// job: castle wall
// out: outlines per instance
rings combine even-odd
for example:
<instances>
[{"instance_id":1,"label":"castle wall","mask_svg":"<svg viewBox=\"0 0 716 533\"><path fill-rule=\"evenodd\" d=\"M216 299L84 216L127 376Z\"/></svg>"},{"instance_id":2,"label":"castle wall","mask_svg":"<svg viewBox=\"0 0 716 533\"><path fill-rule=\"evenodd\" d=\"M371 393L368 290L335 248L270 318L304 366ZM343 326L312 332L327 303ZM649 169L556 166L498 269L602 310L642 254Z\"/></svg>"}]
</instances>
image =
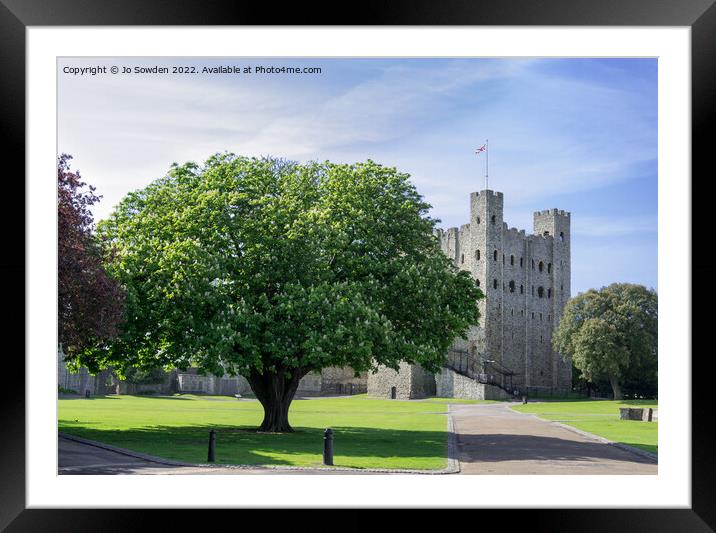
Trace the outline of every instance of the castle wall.
<instances>
[{"instance_id":1,"label":"castle wall","mask_svg":"<svg viewBox=\"0 0 716 533\"><path fill-rule=\"evenodd\" d=\"M461 375L448 368L443 368L439 373L435 375L436 387L436 397L485 400L485 386L472 379Z\"/></svg>"},{"instance_id":2,"label":"castle wall","mask_svg":"<svg viewBox=\"0 0 716 533\"><path fill-rule=\"evenodd\" d=\"M377 372L368 374L367 387L368 395L387 399L391 399L391 389L395 387L396 399L406 400L434 396L436 392L435 378L433 374L425 371L420 365L411 365L401 361L398 372L385 366L379 366Z\"/></svg>"},{"instance_id":3,"label":"castle wall","mask_svg":"<svg viewBox=\"0 0 716 533\"><path fill-rule=\"evenodd\" d=\"M328 367L321 371L321 395L340 394L361 394L367 392L367 382L368 376L367 372L360 373L357 377L353 368L347 367Z\"/></svg>"},{"instance_id":4,"label":"castle wall","mask_svg":"<svg viewBox=\"0 0 716 533\"><path fill-rule=\"evenodd\" d=\"M395 386L396 398L405 400L411 398L411 388L412 378L411 365L403 362L399 365L399 371L383 366L379 366L377 372L368 374L367 391L369 396L391 399L391 389Z\"/></svg>"},{"instance_id":5,"label":"castle wall","mask_svg":"<svg viewBox=\"0 0 716 533\"><path fill-rule=\"evenodd\" d=\"M461 269L471 272L486 296L479 304L481 314L480 327L484 330L485 346L480 352L485 359L498 361L516 373L513 382L517 386L568 391L571 387L571 366L551 349L552 334L559 321L564 306L570 295L570 214L557 208L534 213L534 234L528 236L525 231L509 227L503 220L503 193L486 190L470 195L470 224L435 232L441 246Z\"/></svg>"},{"instance_id":6,"label":"castle wall","mask_svg":"<svg viewBox=\"0 0 716 533\"><path fill-rule=\"evenodd\" d=\"M248 381L242 376L231 377L227 376L222 377L218 377L210 375L202 375L191 373L177 373L177 392L182 393L200 393L212 395L217 395L232 396L236 394L244 394L251 391Z\"/></svg>"},{"instance_id":7,"label":"castle wall","mask_svg":"<svg viewBox=\"0 0 716 533\"><path fill-rule=\"evenodd\" d=\"M322 381L320 372L311 372L303 377L300 381L296 393L297 396L319 396L321 392Z\"/></svg>"}]
</instances>

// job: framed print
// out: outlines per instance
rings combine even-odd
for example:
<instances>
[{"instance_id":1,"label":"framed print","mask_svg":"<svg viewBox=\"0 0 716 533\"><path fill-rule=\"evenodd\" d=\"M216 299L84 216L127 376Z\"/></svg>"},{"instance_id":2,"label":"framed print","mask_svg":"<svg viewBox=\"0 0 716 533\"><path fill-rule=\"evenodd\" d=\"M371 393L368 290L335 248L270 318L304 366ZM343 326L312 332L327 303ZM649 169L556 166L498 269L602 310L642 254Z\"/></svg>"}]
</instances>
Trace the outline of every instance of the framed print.
<instances>
[{"instance_id":1,"label":"framed print","mask_svg":"<svg viewBox=\"0 0 716 533\"><path fill-rule=\"evenodd\" d=\"M129 529L140 509L292 508L525 509L517 520L531 528L558 530L705 531L715 527L713 469L707 432L710 421L708 349L693 350L692 332L703 335L707 315L694 305L713 269L703 253L691 254L709 208L693 187L705 179L716 79L716 9L711 2L546 3L508 2L496 6L368 4L351 21L314 19L312 7L268 13L255 6L145 3L99 4L1 1L3 143L16 179L9 179L7 219L26 231L10 230L3 266L11 290L24 278L23 305L3 309L8 339L25 330L23 349L8 350L4 411L0 524L10 530Z\"/></svg>"}]
</instances>

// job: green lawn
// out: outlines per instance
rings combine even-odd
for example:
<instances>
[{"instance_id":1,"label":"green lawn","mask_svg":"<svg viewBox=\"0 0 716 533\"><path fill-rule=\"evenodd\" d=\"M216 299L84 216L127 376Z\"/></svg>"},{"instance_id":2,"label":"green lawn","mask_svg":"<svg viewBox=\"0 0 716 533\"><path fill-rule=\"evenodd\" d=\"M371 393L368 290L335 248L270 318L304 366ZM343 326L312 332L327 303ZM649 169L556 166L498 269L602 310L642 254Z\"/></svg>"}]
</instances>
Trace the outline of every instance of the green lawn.
<instances>
[{"instance_id":1,"label":"green lawn","mask_svg":"<svg viewBox=\"0 0 716 533\"><path fill-rule=\"evenodd\" d=\"M334 430L334 464L339 467L376 468L440 469L447 465L447 436L446 405L440 403L374 399L363 395L346 398L328 398L293 401L288 419L296 432L291 434L260 434L255 431L262 419L263 411L257 400L238 400L231 397L177 395L172 397L120 396L68 399L59 399L59 431L66 433L165 458L194 463L206 462L209 429L217 430L216 463L310 466L322 466L323 432L328 426Z\"/></svg>"},{"instance_id":2,"label":"green lawn","mask_svg":"<svg viewBox=\"0 0 716 533\"><path fill-rule=\"evenodd\" d=\"M544 419L557 421L608 439L617 442L640 448L658 454L658 422L648 422L619 420L619 407L650 407L656 409L659 404L654 400L636 400L614 401L589 400L585 401L575 401L532 403L511 407L520 412L534 414Z\"/></svg>"}]
</instances>

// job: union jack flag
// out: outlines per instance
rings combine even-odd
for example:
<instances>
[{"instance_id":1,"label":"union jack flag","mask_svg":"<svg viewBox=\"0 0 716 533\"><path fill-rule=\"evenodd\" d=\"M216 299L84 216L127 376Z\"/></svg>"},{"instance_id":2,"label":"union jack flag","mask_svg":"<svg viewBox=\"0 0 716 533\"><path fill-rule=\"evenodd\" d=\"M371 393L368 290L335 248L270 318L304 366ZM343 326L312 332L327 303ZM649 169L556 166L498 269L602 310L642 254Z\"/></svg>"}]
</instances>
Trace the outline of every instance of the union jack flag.
<instances>
[{"instance_id":1,"label":"union jack flag","mask_svg":"<svg viewBox=\"0 0 716 533\"><path fill-rule=\"evenodd\" d=\"M487 151L486 150L486 144L484 144L484 145L477 149L476 149L475 153L478 154L481 152Z\"/></svg>"}]
</instances>

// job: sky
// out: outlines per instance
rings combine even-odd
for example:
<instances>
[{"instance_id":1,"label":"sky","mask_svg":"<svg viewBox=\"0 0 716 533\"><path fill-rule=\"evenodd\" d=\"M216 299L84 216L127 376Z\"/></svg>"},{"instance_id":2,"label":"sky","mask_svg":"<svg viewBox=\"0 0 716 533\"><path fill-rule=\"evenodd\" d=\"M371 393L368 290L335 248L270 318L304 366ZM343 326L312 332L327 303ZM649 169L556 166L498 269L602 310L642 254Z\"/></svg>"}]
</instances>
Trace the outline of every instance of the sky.
<instances>
[{"instance_id":1,"label":"sky","mask_svg":"<svg viewBox=\"0 0 716 533\"><path fill-rule=\"evenodd\" d=\"M303 162L312 160L351 163L371 159L409 174L419 193L433 206L430 215L441 220L439 227L448 228L469 222L469 193L484 189L485 160L474 151L489 139L489 188L504 193L504 219L508 226L532 232L534 211L557 207L572 212L572 295L615 282L639 283L657 289L657 60L648 58L497 59L381 58L332 59L222 58L58 58L58 152L73 155L71 164L103 199L92 209L96 221L106 217L124 196L165 175L172 163L202 162L217 151L249 156L270 155ZM320 68L314 73L259 72L256 67ZM251 67L251 73L202 73L202 67ZM122 73L123 68L169 67L169 73ZM172 66L195 67L196 73L172 74ZM72 69L105 66L107 73L87 70L73 74ZM110 66L117 66L121 73L111 74Z\"/></svg>"}]
</instances>

